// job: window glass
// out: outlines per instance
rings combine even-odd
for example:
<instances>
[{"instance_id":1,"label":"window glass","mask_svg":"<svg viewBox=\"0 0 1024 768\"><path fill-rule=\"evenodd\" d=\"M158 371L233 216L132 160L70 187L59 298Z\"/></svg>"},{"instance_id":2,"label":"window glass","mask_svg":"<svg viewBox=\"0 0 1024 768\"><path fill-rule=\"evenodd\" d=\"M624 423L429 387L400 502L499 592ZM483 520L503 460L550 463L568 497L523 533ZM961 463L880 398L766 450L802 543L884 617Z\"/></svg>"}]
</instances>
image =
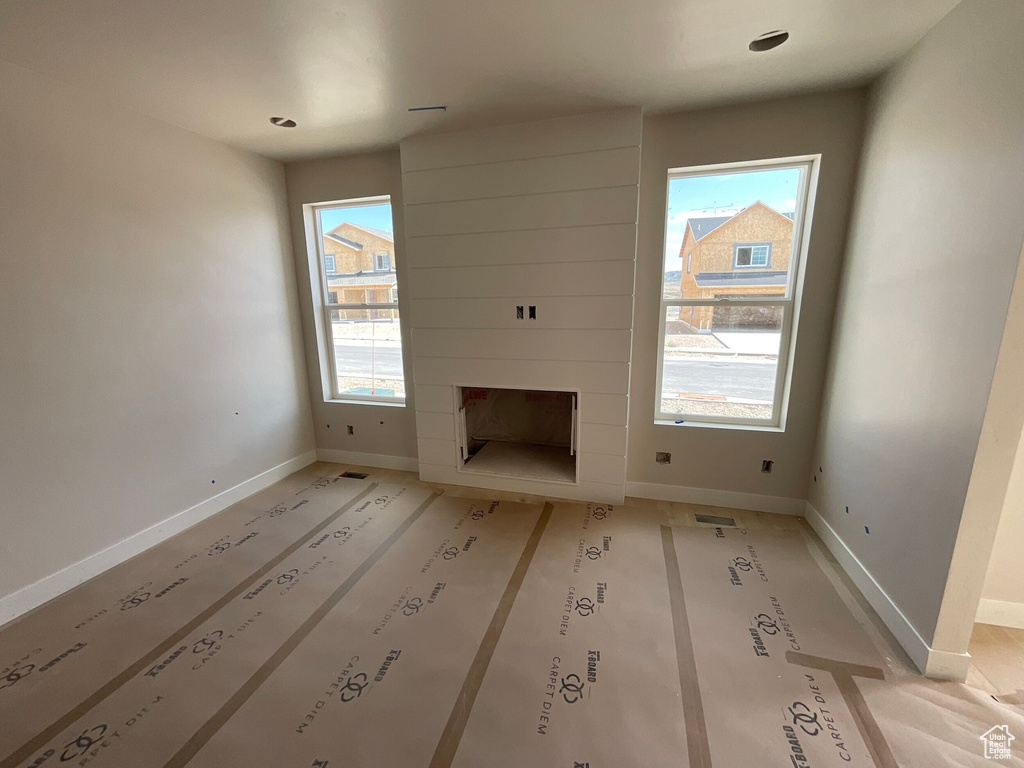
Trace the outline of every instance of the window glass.
<instances>
[{"instance_id":1,"label":"window glass","mask_svg":"<svg viewBox=\"0 0 1024 768\"><path fill-rule=\"evenodd\" d=\"M709 324L705 316L711 307L671 306L666 308L665 331L662 360L661 411L668 419L726 417L757 422L771 420L777 374L784 307L779 306L715 307L714 333L694 333L693 328Z\"/></svg>"},{"instance_id":2,"label":"window glass","mask_svg":"<svg viewBox=\"0 0 1024 768\"><path fill-rule=\"evenodd\" d=\"M662 297L663 332L660 342L657 418L671 421L779 425L781 392L786 372L780 361L787 361L796 267L801 255L800 241L812 161L804 161L670 171Z\"/></svg>"},{"instance_id":3,"label":"window glass","mask_svg":"<svg viewBox=\"0 0 1024 768\"><path fill-rule=\"evenodd\" d=\"M404 402L405 390L400 316L397 293L397 277L394 271L394 237L390 202L386 198L315 207L318 244L323 267L322 286L325 303L340 306L325 308L326 342L333 372L331 390L335 398L375 401Z\"/></svg>"},{"instance_id":4,"label":"window glass","mask_svg":"<svg viewBox=\"0 0 1024 768\"><path fill-rule=\"evenodd\" d=\"M796 206L805 173L801 166L670 176L667 218L663 298L712 299L721 289L742 284L742 293L750 295L788 293ZM732 272L738 268L748 270L741 279ZM751 275L753 268L763 268L763 274Z\"/></svg>"}]
</instances>

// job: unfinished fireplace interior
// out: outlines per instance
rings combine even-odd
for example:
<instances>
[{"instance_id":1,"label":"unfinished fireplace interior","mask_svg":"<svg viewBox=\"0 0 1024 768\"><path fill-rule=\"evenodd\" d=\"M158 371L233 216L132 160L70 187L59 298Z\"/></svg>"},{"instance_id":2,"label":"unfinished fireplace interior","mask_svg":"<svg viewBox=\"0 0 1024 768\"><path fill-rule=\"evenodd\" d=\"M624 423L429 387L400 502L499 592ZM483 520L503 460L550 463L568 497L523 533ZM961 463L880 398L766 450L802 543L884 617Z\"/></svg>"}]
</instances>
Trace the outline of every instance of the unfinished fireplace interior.
<instances>
[{"instance_id":1,"label":"unfinished fireplace interior","mask_svg":"<svg viewBox=\"0 0 1024 768\"><path fill-rule=\"evenodd\" d=\"M576 392L476 387L458 387L456 392L459 404L458 420L461 464L462 471L577 484L577 459L576 440L578 396Z\"/></svg>"}]
</instances>

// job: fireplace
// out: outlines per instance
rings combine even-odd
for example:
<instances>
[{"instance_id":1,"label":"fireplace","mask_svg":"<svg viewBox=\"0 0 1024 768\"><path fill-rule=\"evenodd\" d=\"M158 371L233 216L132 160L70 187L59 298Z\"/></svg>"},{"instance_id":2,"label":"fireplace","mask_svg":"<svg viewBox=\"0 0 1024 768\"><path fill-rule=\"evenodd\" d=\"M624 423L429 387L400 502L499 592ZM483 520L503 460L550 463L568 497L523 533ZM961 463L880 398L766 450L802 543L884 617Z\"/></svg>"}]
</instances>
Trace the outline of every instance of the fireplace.
<instances>
[{"instance_id":1,"label":"fireplace","mask_svg":"<svg viewBox=\"0 0 1024 768\"><path fill-rule=\"evenodd\" d=\"M578 393L568 391L514 389L482 387L458 387L456 395L459 406L457 417L460 471L569 484L578 484L577 459Z\"/></svg>"}]
</instances>

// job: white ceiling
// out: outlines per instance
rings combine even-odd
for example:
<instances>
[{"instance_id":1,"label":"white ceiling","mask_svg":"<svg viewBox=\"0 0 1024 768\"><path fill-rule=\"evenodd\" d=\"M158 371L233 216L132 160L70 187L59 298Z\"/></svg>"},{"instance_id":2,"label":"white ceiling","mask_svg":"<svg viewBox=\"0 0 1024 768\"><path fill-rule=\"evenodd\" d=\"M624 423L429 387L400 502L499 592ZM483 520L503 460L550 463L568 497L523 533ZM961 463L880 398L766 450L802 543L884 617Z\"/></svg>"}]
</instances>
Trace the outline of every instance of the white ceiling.
<instances>
[{"instance_id":1,"label":"white ceiling","mask_svg":"<svg viewBox=\"0 0 1024 768\"><path fill-rule=\"evenodd\" d=\"M390 0L0 0L0 58L57 78L98 96L219 140L283 160L389 146L414 133L557 116L629 104L660 111L866 82L889 66L958 2L953 0ZM792 33L790 41L775 51L755 55L746 49L751 38L780 27ZM447 113L408 113L408 107L448 104ZM270 115L296 119L298 128L282 129L268 123Z\"/></svg>"}]
</instances>

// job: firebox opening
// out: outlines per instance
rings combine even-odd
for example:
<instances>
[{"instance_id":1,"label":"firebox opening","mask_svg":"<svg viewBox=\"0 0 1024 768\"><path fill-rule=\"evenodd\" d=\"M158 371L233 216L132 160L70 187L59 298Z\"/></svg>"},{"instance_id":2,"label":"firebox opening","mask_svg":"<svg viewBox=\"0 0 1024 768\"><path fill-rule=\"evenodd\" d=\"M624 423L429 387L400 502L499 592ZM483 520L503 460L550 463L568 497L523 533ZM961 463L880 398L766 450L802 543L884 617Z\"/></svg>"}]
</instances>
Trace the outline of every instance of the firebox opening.
<instances>
[{"instance_id":1,"label":"firebox opening","mask_svg":"<svg viewBox=\"0 0 1024 768\"><path fill-rule=\"evenodd\" d=\"M573 484L577 483L577 412L578 396L576 392L474 387L459 387L457 393L460 409L458 417L461 470L466 471Z\"/></svg>"}]
</instances>

